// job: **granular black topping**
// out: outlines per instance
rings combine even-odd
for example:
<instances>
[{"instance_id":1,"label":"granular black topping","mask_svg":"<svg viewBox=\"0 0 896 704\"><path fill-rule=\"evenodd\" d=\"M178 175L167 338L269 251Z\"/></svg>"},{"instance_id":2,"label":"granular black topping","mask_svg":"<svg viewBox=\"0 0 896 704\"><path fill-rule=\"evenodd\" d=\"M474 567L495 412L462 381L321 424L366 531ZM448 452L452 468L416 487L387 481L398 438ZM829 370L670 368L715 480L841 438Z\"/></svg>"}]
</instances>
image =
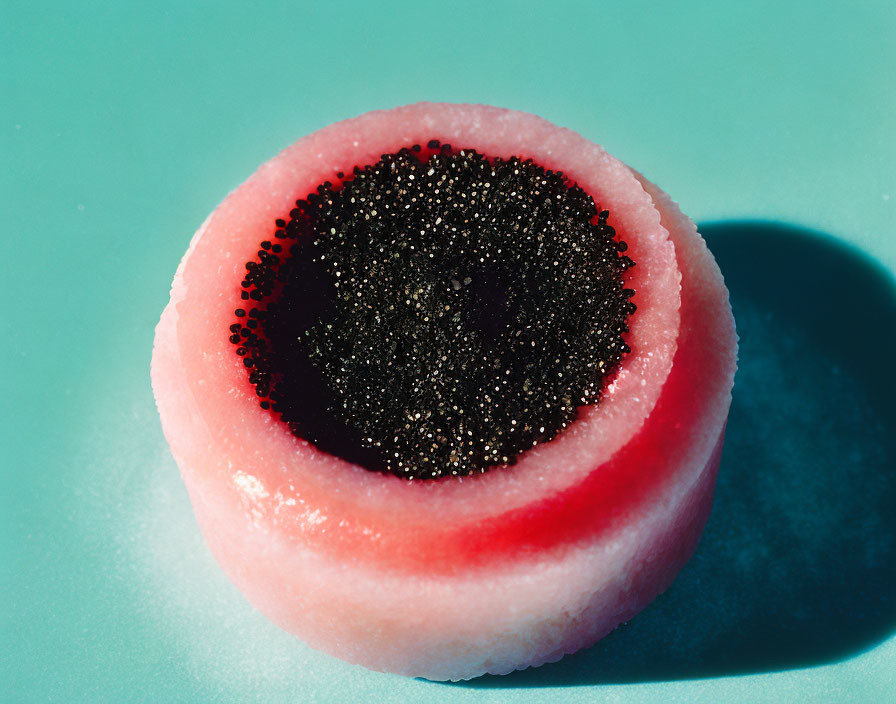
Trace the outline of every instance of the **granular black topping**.
<instances>
[{"instance_id":1,"label":"granular black topping","mask_svg":"<svg viewBox=\"0 0 896 704\"><path fill-rule=\"evenodd\" d=\"M580 406L597 402L608 378L629 348L623 338L634 292L623 285L623 272L633 264L608 222L609 212L599 210L590 196L560 173L517 158L490 159L471 150L455 150L432 139L353 170L341 184L324 183L275 224L274 237L261 243L256 260L247 262L240 306L228 331L263 407L279 415L299 437L363 466L411 478L465 475L512 462L525 450L553 438L573 421Z\"/></svg>"}]
</instances>

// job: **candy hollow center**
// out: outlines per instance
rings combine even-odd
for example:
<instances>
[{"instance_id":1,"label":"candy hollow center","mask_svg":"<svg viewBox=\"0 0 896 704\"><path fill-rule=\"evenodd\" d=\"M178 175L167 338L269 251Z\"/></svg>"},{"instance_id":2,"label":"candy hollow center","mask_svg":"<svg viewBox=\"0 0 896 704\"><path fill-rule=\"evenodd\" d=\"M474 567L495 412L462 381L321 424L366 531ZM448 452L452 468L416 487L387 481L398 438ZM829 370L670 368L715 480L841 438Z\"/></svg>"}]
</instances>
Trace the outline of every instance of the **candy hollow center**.
<instances>
[{"instance_id":1,"label":"candy hollow center","mask_svg":"<svg viewBox=\"0 0 896 704\"><path fill-rule=\"evenodd\" d=\"M377 163L357 168L339 185L325 182L274 225L272 240L262 242L255 261L247 262L242 299L229 332L264 408L276 413L295 434L332 453L371 469L417 478L465 475L512 463L525 450L552 439L575 419L580 406L597 403L608 379L629 349L624 340L633 291L624 287L624 272L633 263L592 197L564 177L529 160L488 158L472 150L455 150L434 141L383 156Z\"/></svg>"}]
</instances>

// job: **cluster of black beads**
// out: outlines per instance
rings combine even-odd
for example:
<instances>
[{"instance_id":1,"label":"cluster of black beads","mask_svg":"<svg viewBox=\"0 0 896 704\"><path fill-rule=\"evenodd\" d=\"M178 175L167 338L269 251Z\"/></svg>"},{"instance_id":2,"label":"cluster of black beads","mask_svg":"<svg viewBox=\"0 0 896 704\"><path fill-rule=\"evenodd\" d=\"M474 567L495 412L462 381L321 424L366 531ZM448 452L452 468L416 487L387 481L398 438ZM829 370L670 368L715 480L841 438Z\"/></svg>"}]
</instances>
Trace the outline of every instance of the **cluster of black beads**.
<instances>
[{"instance_id":1,"label":"cluster of black beads","mask_svg":"<svg viewBox=\"0 0 896 704\"><path fill-rule=\"evenodd\" d=\"M634 292L623 287L623 270L634 264L592 198L560 173L547 170L527 159L489 159L471 150L455 151L435 141L383 156L377 163L358 169L339 187L326 181L276 224L274 242L262 242L257 261L247 262L242 296L252 307L237 310L231 334L264 407L271 407L301 437L371 468L417 479L468 474L511 462L525 449L552 439L576 417L578 407L597 402L608 377L629 349L623 338Z\"/></svg>"}]
</instances>

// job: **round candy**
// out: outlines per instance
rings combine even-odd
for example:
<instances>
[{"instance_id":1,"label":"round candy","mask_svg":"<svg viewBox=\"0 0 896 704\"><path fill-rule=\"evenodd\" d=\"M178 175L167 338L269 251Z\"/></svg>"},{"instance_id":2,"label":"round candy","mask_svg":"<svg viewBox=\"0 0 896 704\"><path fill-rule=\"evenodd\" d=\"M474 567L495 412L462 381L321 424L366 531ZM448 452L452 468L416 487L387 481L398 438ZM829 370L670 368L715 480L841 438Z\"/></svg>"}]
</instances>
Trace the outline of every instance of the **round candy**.
<instances>
[{"instance_id":1,"label":"round candy","mask_svg":"<svg viewBox=\"0 0 896 704\"><path fill-rule=\"evenodd\" d=\"M271 620L318 649L373 669L451 681L543 664L590 645L642 609L671 582L692 553L710 510L736 363L737 342L727 294L720 272L692 222L654 185L585 138L529 114L485 106L423 103L365 115L329 126L302 139L265 164L219 206L197 231L176 273L169 302L157 327L151 377L163 428L190 495L197 521L215 558L248 600ZM296 433L254 383L244 347L231 336L263 336L263 326L234 330L236 310L257 307L261 320L277 288L261 299L248 298L247 269L300 203L324 189L336 194L357 172L417 145L423 164L430 153L475 153L496 163L517 159L557 173L592 199L634 264L619 273L636 309L626 317L625 352L605 380L597 400L577 408L564 428L506 462L483 463L477 472L409 480L338 456ZM292 384L293 404L302 407L300 383ZM566 352L573 363L585 351L572 346ZM419 384L433 383L432 373L420 373Z\"/></svg>"}]
</instances>

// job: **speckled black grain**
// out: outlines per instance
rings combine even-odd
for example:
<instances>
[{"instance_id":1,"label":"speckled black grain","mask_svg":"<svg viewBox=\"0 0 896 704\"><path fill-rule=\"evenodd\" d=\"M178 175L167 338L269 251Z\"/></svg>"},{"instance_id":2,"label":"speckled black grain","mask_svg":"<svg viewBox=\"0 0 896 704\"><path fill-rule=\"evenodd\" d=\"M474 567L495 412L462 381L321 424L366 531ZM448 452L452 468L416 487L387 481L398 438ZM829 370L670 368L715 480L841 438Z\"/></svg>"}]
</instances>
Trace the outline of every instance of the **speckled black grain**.
<instances>
[{"instance_id":1,"label":"speckled black grain","mask_svg":"<svg viewBox=\"0 0 896 704\"><path fill-rule=\"evenodd\" d=\"M489 159L471 150L455 150L434 141L382 157L376 164L355 168L342 185L326 182L277 222L273 239L262 242L255 261L247 262L243 287L254 307L235 310L238 323L230 327L263 408L269 407L301 437L368 468L415 478L465 475L515 461L520 452L553 438L574 419L580 406L597 402L608 378L629 349L623 338L634 292L623 285L623 271L633 264L608 221L608 211L599 211L591 197L564 177L530 161Z\"/></svg>"}]
</instances>

